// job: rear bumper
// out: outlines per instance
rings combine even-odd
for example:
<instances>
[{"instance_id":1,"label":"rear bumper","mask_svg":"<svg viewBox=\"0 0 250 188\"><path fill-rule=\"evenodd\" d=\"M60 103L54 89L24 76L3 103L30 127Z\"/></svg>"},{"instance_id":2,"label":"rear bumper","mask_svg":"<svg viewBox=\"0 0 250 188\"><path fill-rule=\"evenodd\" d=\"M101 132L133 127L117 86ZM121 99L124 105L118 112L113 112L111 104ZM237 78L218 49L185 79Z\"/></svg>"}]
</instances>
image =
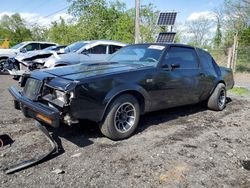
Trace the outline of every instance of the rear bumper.
<instances>
[{"instance_id":1,"label":"rear bumper","mask_svg":"<svg viewBox=\"0 0 250 188\"><path fill-rule=\"evenodd\" d=\"M60 121L60 113L58 109L50 107L39 102L35 102L29 99L23 95L13 86L9 88L10 95L11 94L14 98L15 108L17 109L21 109L23 113L26 117L30 117L36 119L36 120L44 122L56 128L57 127L59 127Z\"/></svg>"}]
</instances>

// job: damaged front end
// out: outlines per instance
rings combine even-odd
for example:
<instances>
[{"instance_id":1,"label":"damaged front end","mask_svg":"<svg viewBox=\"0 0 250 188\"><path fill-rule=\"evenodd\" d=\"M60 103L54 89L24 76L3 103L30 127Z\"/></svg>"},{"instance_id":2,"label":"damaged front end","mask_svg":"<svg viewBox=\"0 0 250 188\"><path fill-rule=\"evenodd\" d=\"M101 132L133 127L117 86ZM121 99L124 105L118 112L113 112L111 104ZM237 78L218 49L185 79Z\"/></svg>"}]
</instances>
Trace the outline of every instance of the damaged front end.
<instances>
[{"instance_id":1,"label":"damaged front end","mask_svg":"<svg viewBox=\"0 0 250 188\"><path fill-rule=\"evenodd\" d=\"M14 98L15 109L20 109L26 117L32 118L50 125L54 127L59 127L60 122L70 125L79 121L75 120L70 113L70 105L75 96L74 91L75 86L77 83L73 81L65 80L58 77L49 76L44 79L33 78L28 75L23 75L19 84L24 87L23 91L19 91L14 87L10 87L9 91ZM53 86L57 84L57 87Z\"/></svg>"},{"instance_id":2,"label":"damaged front end","mask_svg":"<svg viewBox=\"0 0 250 188\"><path fill-rule=\"evenodd\" d=\"M70 113L70 105L73 99L74 100L75 99L75 95L74 90L63 91L58 89L54 88L47 84L45 84L45 85L42 92L42 101L44 101L50 107L55 108L59 110L61 114L60 113L61 118L60 121L68 125L78 123L78 120L74 119Z\"/></svg>"},{"instance_id":3,"label":"damaged front end","mask_svg":"<svg viewBox=\"0 0 250 188\"><path fill-rule=\"evenodd\" d=\"M44 68L44 64L47 59L48 58L53 54L51 53L49 54L41 54L33 56L27 58L19 57L18 56L15 58L8 58L4 67L5 70L9 72L9 74L15 77L19 77L26 73L28 73L35 70Z\"/></svg>"},{"instance_id":4,"label":"damaged front end","mask_svg":"<svg viewBox=\"0 0 250 188\"><path fill-rule=\"evenodd\" d=\"M69 110L70 105L75 96L74 93L74 89L77 82L66 80L61 79L57 77L50 77L46 75L45 79L40 79L31 77L28 75L24 75L21 80L20 86L24 86L23 91L19 91L13 86L9 88L9 91L14 98L14 104L15 108L21 110L26 117L33 118L37 120L35 124L38 129L44 134L49 141L52 146L48 153L42 155L38 157L28 160L26 160L18 164L7 167L4 171L8 174L10 174L37 164L42 161L54 155L59 153L58 145L56 142L43 125L43 123L49 124L54 127L59 127L61 121L69 125L73 123L77 123L77 120L71 117ZM53 87L55 83L60 86L59 88ZM39 74L47 74L42 72Z\"/></svg>"}]
</instances>

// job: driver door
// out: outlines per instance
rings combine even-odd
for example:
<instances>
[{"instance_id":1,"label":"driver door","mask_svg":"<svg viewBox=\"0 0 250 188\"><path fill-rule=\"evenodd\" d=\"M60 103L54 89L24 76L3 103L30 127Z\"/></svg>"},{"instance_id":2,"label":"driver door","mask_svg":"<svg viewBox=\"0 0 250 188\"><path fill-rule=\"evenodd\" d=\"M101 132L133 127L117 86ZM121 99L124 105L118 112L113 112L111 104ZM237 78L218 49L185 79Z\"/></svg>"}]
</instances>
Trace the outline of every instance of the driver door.
<instances>
[{"instance_id":1,"label":"driver door","mask_svg":"<svg viewBox=\"0 0 250 188\"><path fill-rule=\"evenodd\" d=\"M199 83L200 72L197 55L195 49L190 47L171 46L166 53L162 59L161 66L157 75L156 82L159 96L158 101L158 105L161 108L165 108L183 105L195 103L199 101L198 95L199 93L199 89L200 81Z\"/></svg>"}]
</instances>

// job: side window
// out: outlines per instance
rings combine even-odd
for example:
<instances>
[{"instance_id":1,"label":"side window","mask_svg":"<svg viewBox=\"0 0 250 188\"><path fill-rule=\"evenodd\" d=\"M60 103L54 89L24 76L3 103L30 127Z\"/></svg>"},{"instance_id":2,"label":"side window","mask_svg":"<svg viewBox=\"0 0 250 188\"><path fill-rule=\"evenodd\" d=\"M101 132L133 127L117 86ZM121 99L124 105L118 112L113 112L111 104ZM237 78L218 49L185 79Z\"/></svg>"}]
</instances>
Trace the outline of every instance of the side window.
<instances>
[{"instance_id":1,"label":"side window","mask_svg":"<svg viewBox=\"0 0 250 188\"><path fill-rule=\"evenodd\" d=\"M40 50L40 45L37 43L31 43L27 45L23 48L26 48L27 51Z\"/></svg>"},{"instance_id":2,"label":"side window","mask_svg":"<svg viewBox=\"0 0 250 188\"><path fill-rule=\"evenodd\" d=\"M56 46L53 44L40 44L42 50L43 49L44 49L51 46Z\"/></svg>"},{"instance_id":3,"label":"side window","mask_svg":"<svg viewBox=\"0 0 250 188\"><path fill-rule=\"evenodd\" d=\"M106 54L107 45L99 45L94 47L93 47L87 50L88 53L91 54Z\"/></svg>"},{"instance_id":4,"label":"side window","mask_svg":"<svg viewBox=\"0 0 250 188\"><path fill-rule=\"evenodd\" d=\"M196 69L198 68L198 64L197 57L195 50L193 48L181 47L170 47L170 48L166 54L164 59L164 63L169 65L170 66L172 64L178 64L180 65L180 69Z\"/></svg>"},{"instance_id":5,"label":"side window","mask_svg":"<svg viewBox=\"0 0 250 188\"><path fill-rule=\"evenodd\" d=\"M203 69L204 69L214 74L216 73L215 70L215 66L214 68L213 61L214 61L211 55L207 52L203 50L199 49L197 49L197 51L199 55L201 64Z\"/></svg>"},{"instance_id":6,"label":"side window","mask_svg":"<svg viewBox=\"0 0 250 188\"><path fill-rule=\"evenodd\" d=\"M110 45L109 46L109 54L112 54L119 50L121 47L122 49L122 46Z\"/></svg>"}]
</instances>

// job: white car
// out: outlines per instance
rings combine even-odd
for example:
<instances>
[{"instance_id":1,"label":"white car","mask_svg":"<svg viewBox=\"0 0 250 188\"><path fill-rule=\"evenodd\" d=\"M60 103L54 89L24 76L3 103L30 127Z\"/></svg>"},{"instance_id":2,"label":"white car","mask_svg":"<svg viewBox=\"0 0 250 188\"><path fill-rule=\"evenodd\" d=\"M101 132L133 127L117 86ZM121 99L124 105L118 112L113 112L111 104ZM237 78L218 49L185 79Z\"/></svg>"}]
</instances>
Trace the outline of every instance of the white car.
<instances>
[{"instance_id":1,"label":"white car","mask_svg":"<svg viewBox=\"0 0 250 188\"><path fill-rule=\"evenodd\" d=\"M30 51L36 50L40 50L48 47L58 45L55 43L49 42L31 41L27 41L18 44L14 46L9 49L0 49L0 66L2 65L3 67L4 62L9 58L10 58L14 57L20 53L24 53Z\"/></svg>"},{"instance_id":2,"label":"white car","mask_svg":"<svg viewBox=\"0 0 250 188\"><path fill-rule=\"evenodd\" d=\"M48 68L52 68L52 67L69 65L76 64L81 62L98 61L103 61L112 54L121 48L127 45L125 44L120 42L108 40L93 40L91 41L79 41L74 43L70 45L65 48L65 53L67 54L61 54L59 55L55 54L46 60L44 67Z\"/></svg>"}]
</instances>

